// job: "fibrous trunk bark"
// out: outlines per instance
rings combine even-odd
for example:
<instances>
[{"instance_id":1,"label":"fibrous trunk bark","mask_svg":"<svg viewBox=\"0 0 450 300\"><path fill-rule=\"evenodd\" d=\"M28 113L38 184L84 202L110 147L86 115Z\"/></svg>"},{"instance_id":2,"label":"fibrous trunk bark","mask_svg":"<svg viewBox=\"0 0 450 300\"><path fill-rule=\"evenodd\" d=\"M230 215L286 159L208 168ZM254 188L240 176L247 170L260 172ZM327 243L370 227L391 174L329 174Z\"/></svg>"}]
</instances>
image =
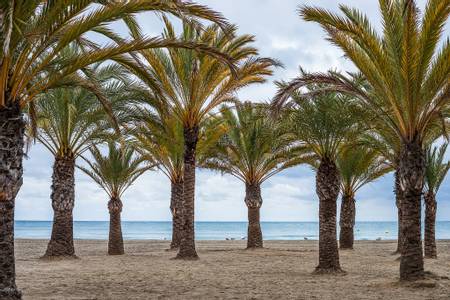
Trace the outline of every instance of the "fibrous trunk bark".
<instances>
[{"instance_id":1,"label":"fibrous trunk bark","mask_svg":"<svg viewBox=\"0 0 450 300\"><path fill-rule=\"evenodd\" d=\"M15 198L22 184L23 167L22 163L23 157L24 133L25 123L19 106L17 102L11 103L13 103L0 108L0 299L10 300L17 299L21 299L21 294L16 285L15 280L14 232L14 216Z\"/></svg>"},{"instance_id":2,"label":"fibrous trunk bark","mask_svg":"<svg viewBox=\"0 0 450 300\"><path fill-rule=\"evenodd\" d=\"M75 255L73 236L73 211L75 196L75 181L74 177L75 165L75 159L71 156L57 156L55 160L53 168L52 183L52 191L51 195L52 203L52 207L54 211L54 215L51 238L49 242L45 255L47 257L70 257Z\"/></svg>"},{"instance_id":3,"label":"fibrous trunk bark","mask_svg":"<svg viewBox=\"0 0 450 300\"><path fill-rule=\"evenodd\" d=\"M340 189L340 176L337 168L334 162L328 159L322 159L316 175L316 189L319 199L319 263L316 269L315 273L328 273L341 272L336 232L337 197L338 197Z\"/></svg>"},{"instance_id":4,"label":"fibrous trunk bark","mask_svg":"<svg viewBox=\"0 0 450 300\"><path fill-rule=\"evenodd\" d=\"M177 253L177 258L184 259L197 259L198 257L195 247L194 216L195 188L196 158L196 150L199 132L198 127L194 127L192 128L188 127L184 129L184 138L185 142L184 155L184 179L183 190L182 213L182 236L178 254Z\"/></svg>"},{"instance_id":5,"label":"fibrous trunk bark","mask_svg":"<svg viewBox=\"0 0 450 300\"><path fill-rule=\"evenodd\" d=\"M247 249L263 248L263 241L261 228L260 221L260 210L262 203L261 191L260 184L256 183L246 183L246 191L245 202L248 208L248 226Z\"/></svg>"},{"instance_id":6,"label":"fibrous trunk bark","mask_svg":"<svg viewBox=\"0 0 450 300\"><path fill-rule=\"evenodd\" d=\"M108 243L108 255L124 255L124 248L122 232L121 223L121 214L123 205L119 198L111 198L108 204L108 208L110 216L109 240Z\"/></svg>"},{"instance_id":7,"label":"fibrous trunk bark","mask_svg":"<svg viewBox=\"0 0 450 300\"><path fill-rule=\"evenodd\" d=\"M355 198L351 195L343 195L342 199L340 215L340 230L339 243L340 249L353 249L354 239L355 212Z\"/></svg>"},{"instance_id":8,"label":"fibrous trunk bark","mask_svg":"<svg viewBox=\"0 0 450 300\"><path fill-rule=\"evenodd\" d=\"M170 249L178 249L180 245L181 241L182 233L182 212L183 190L183 180L179 180L171 183L171 202L170 207L172 215L172 238L170 246Z\"/></svg>"},{"instance_id":9,"label":"fibrous trunk bark","mask_svg":"<svg viewBox=\"0 0 450 300\"><path fill-rule=\"evenodd\" d=\"M398 171L400 188L402 195L401 208L402 206L402 237L403 241L400 265L400 280L414 280L424 278L424 270L423 255L421 239L421 197L424 183L425 167L425 155L421 143L415 139L413 142L403 144L400 156L399 167Z\"/></svg>"},{"instance_id":10,"label":"fibrous trunk bark","mask_svg":"<svg viewBox=\"0 0 450 300\"><path fill-rule=\"evenodd\" d=\"M396 169L394 176L395 182L395 186L394 191L395 193L396 203L398 215L398 231L397 248L395 252L393 253L397 254L401 254L402 252L403 247L404 239L402 235L402 204L401 206L402 200L402 191L400 187L400 182L398 172Z\"/></svg>"},{"instance_id":11,"label":"fibrous trunk bark","mask_svg":"<svg viewBox=\"0 0 450 300\"><path fill-rule=\"evenodd\" d=\"M437 204L434 192L429 191L424 195L425 205L425 228L424 243L424 247L425 257L430 258L437 258L437 253L435 235L435 230L436 214Z\"/></svg>"}]
</instances>

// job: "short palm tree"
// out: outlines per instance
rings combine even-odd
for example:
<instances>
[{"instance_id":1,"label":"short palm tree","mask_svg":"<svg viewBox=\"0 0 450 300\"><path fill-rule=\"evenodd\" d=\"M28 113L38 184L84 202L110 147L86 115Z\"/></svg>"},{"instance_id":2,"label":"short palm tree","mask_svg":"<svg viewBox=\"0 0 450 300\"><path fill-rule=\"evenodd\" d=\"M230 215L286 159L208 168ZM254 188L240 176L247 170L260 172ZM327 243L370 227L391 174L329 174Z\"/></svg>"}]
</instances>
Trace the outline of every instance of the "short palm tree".
<instances>
[{"instance_id":1,"label":"short palm tree","mask_svg":"<svg viewBox=\"0 0 450 300\"><path fill-rule=\"evenodd\" d=\"M156 110L152 105L152 99L145 96L143 97L140 108L132 111L132 127L128 134L132 136L137 150L147 162L155 165L171 182L171 193L170 208L172 215L172 236L170 249L178 249L180 245L182 236L182 211L183 189L183 161L184 145L183 126L176 116L169 113L162 107ZM202 127L203 131L200 133L198 151L202 153L218 140L224 131L223 127L216 121Z\"/></svg>"},{"instance_id":2,"label":"short palm tree","mask_svg":"<svg viewBox=\"0 0 450 300\"><path fill-rule=\"evenodd\" d=\"M195 248L194 219L195 178L197 145L199 138L200 127L205 121L213 110L233 98L235 92L241 88L251 84L264 82L266 76L272 74L272 67L277 63L271 59L257 57L258 51L251 45L254 40L253 36L248 35L236 36L236 28L231 28L225 32L216 25L209 26L202 31L185 22L179 40L190 40L205 44L217 49L226 54L235 62L236 68L230 68L216 58L185 49L177 49L145 51L139 52L146 63L137 65L127 64L134 74L138 77L168 105L171 112L176 116L183 126L184 149L183 157L184 179L183 214L183 235L177 257L184 259L194 259L198 258ZM173 39L177 38L174 28L166 19L166 29L164 35L165 39Z\"/></svg>"},{"instance_id":3,"label":"short palm tree","mask_svg":"<svg viewBox=\"0 0 450 300\"><path fill-rule=\"evenodd\" d=\"M337 159L344 146L350 141L355 139L361 131L362 113L357 105L352 105L352 99L335 93L322 93L309 97L317 91L318 86L309 86L307 91L291 93L289 99L291 110L289 121L293 133L303 147L302 153L310 153L311 164L316 170L316 191L319 198L319 263L316 269L316 273L326 273L341 272L336 234L337 199L340 191L341 178L337 164ZM280 88L285 88L283 83Z\"/></svg>"},{"instance_id":4,"label":"short palm tree","mask_svg":"<svg viewBox=\"0 0 450 300\"><path fill-rule=\"evenodd\" d=\"M14 234L14 214L15 198L22 184L23 167L22 163L25 125L22 114L24 107L36 100L37 95L56 87L71 85L83 85L95 91L95 86L79 76L78 71L94 63L116 57L133 50L156 47L175 46L184 46L207 51L211 50L191 43L164 40L157 38L140 38L131 40L119 39L109 25L117 20L125 19L130 26L136 28L132 14L145 11L161 12L191 19L196 16L216 22L224 26L228 25L221 15L205 7L191 2L173 1L148 1L144 0L126 1L95 1L91 0L45 1L21 1L8 0L0 2L0 134L2 147L0 149L0 199L2 215L0 228L6 228L0 232L0 242L3 246L0 250L0 274L6 274L0 277L0 299L20 299L21 295L15 283ZM83 55L75 55L64 60L59 59L60 51L75 41L85 48ZM110 38L114 38L116 44L103 47L86 37L87 32L96 32Z\"/></svg>"},{"instance_id":5,"label":"short palm tree","mask_svg":"<svg viewBox=\"0 0 450 300\"><path fill-rule=\"evenodd\" d=\"M150 165L143 165L144 159L137 155L136 151L131 147L118 147L115 143L110 141L108 144L108 155L103 155L97 146L91 146L90 151L93 161L84 157L83 158L89 167L77 166L80 169L94 180L109 196L108 208L110 215L110 223L108 247L108 255L120 255L124 254L124 249L121 225L121 214L123 206L121 199L125 191L146 171L153 167Z\"/></svg>"},{"instance_id":6,"label":"short palm tree","mask_svg":"<svg viewBox=\"0 0 450 300\"><path fill-rule=\"evenodd\" d=\"M83 88L58 88L37 96L37 101L30 106L29 115L35 123L36 129L30 124L30 135L33 136L51 152L55 159L53 168L51 197L54 216L52 232L45 256L49 257L58 256L71 256L75 255L73 240L73 212L75 197L75 160L92 145L100 142L109 134L112 123L105 112L104 107L96 98L95 94ZM121 66L113 65L102 67L96 65L93 69L88 69L90 78L96 81L99 87L104 89L104 97L112 101L110 105L116 109L129 99L126 90L132 85L126 78L126 74Z\"/></svg>"},{"instance_id":7,"label":"short palm tree","mask_svg":"<svg viewBox=\"0 0 450 300\"><path fill-rule=\"evenodd\" d=\"M445 163L444 164L444 159L448 144L444 144L438 148L429 146L426 151L426 160L425 183L426 190L424 195L425 209L425 226L424 247L425 257L432 258L436 258L437 256L435 233L435 228L437 204L436 195L450 168L450 161Z\"/></svg>"},{"instance_id":8,"label":"short palm tree","mask_svg":"<svg viewBox=\"0 0 450 300\"><path fill-rule=\"evenodd\" d=\"M260 209L262 205L261 186L264 182L276 174L298 162L298 157L293 155L293 138L282 122L270 117L268 105L247 103L236 103L234 108L225 107L221 109L221 116L228 133L220 140L216 147L211 149L200 161L201 166L230 174L245 183L245 203L248 209L248 224L247 249L263 248L263 240L260 222Z\"/></svg>"},{"instance_id":9,"label":"short palm tree","mask_svg":"<svg viewBox=\"0 0 450 300\"><path fill-rule=\"evenodd\" d=\"M340 216L340 226L339 243L340 249L353 249L355 216L356 212L355 205L355 196L357 191L365 185L373 181L391 171L392 169L386 161L384 157L379 156L377 150L371 149L361 145L357 145L350 143L338 154L336 163L341 175L341 188L342 198Z\"/></svg>"},{"instance_id":10,"label":"short palm tree","mask_svg":"<svg viewBox=\"0 0 450 300\"><path fill-rule=\"evenodd\" d=\"M402 201L402 217L404 237L404 250L401 255L400 268L400 280L415 280L425 277L421 239L421 194L423 189L425 172L425 162L424 139L427 132L441 126L445 118L449 116L450 86L449 82L450 66L450 41L442 40L444 25L450 13L450 0L428 0L425 10L422 16L415 0L379 0L383 26L381 34L374 29L365 15L361 11L340 5L341 14L309 6L300 7L300 14L305 20L318 23L326 32L329 40L343 51L346 57L352 61L366 79L371 88L365 89L355 84L346 76L334 72L310 74L296 79L277 95L278 103L289 96L290 92L313 82L326 84L328 88L351 94L357 98L366 111L384 123L393 131L401 147L397 172L405 201Z\"/></svg>"}]
</instances>

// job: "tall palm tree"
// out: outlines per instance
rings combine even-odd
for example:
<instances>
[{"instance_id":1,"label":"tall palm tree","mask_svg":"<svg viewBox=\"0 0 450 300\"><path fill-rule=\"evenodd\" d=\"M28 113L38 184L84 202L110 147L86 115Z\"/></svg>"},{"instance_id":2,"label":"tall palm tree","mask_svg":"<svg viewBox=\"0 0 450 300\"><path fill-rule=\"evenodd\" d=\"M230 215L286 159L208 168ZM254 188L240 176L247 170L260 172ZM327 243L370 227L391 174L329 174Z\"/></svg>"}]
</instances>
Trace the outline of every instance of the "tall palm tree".
<instances>
[{"instance_id":1,"label":"tall palm tree","mask_svg":"<svg viewBox=\"0 0 450 300\"><path fill-rule=\"evenodd\" d=\"M279 103L289 95L291 91L313 82L327 83L328 88L352 94L358 98L360 103L371 115L375 116L393 131L401 146L397 171L403 195L402 208L402 215L404 243L400 264L400 280L415 280L425 277L421 239L421 195L424 183L425 165L424 137L430 129L441 126L444 119L449 116L450 86L449 82L450 66L450 40L442 41L443 29L450 13L450 0L429 0L422 16L415 0L379 0L383 30L381 34L376 31L362 12L344 5L340 6L341 14L309 6L300 7L300 14L305 20L318 23L326 32L329 40L343 51L365 77L371 88L365 89L353 83L348 77L331 72L327 74L317 73L295 79L277 96Z\"/></svg>"},{"instance_id":2,"label":"tall palm tree","mask_svg":"<svg viewBox=\"0 0 450 300\"><path fill-rule=\"evenodd\" d=\"M351 142L347 147L338 154L336 163L341 175L341 188L342 198L340 216L340 228L339 243L340 249L353 249L355 216L356 212L355 205L355 195L357 191L365 185L373 181L392 170L384 157L380 157L377 151L361 145L356 146Z\"/></svg>"},{"instance_id":3,"label":"tall palm tree","mask_svg":"<svg viewBox=\"0 0 450 300\"><path fill-rule=\"evenodd\" d=\"M289 120L294 134L303 147L302 153L310 153L310 163L316 170L316 191L319 198L319 263L316 269L316 273L328 273L341 272L336 234L336 222L337 200L340 191L341 177L336 163L339 155L345 145L350 141L355 139L361 131L362 113L358 107L352 104L352 100L342 95L334 93L315 93L319 87L315 86L309 86L307 91L301 92L293 92L289 95L291 111ZM285 88L285 84L280 84L281 88Z\"/></svg>"},{"instance_id":4,"label":"tall palm tree","mask_svg":"<svg viewBox=\"0 0 450 300\"><path fill-rule=\"evenodd\" d=\"M205 7L191 2L173 1L153 1L139 0L118 2L114 1L73 0L63 1L19 1L8 0L0 2L0 144L0 210L3 216L0 220L0 244L3 245L0 250L0 299L21 299L21 294L15 284L14 233L14 216L15 198L22 184L23 167L22 162L23 154L25 123L22 115L24 107L35 100L37 95L56 87L71 85L83 85L95 91L95 86L79 77L77 71L94 63L118 56L129 51L146 48L172 46L182 46L212 53L220 57L219 53L201 45L157 38L145 38L129 40L119 40L109 25L117 20L124 19L132 28L136 29L132 14L144 11L152 11L170 14L192 20L194 16L211 20L225 27L227 24L221 15ZM86 50L83 55L75 55L64 60L58 58L60 51L75 42L81 44ZM89 32L95 32L114 39L118 43L103 47L97 44L85 35Z\"/></svg>"},{"instance_id":5,"label":"tall palm tree","mask_svg":"<svg viewBox=\"0 0 450 300\"><path fill-rule=\"evenodd\" d=\"M435 233L435 228L437 204L436 195L450 168L450 161L445 163L444 164L444 159L448 144L444 144L438 148L429 146L426 150L426 160L425 183L426 190L424 194L425 212L425 224L424 247L425 257L430 258L436 258L437 256Z\"/></svg>"},{"instance_id":6,"label":"tall palm tree","mask_svg":"<svg viewBox=\"0 0 450 300\"><path fill-rule=\"evenodd\" d=\"M234 109L227 107L221 108L221 114L228 131L214 148L199 161L201 166L230 174L243 182L246 188L245 200L248 210L248 224L247 249L263 248L263 240L260 222L260 209L262 205L261 188L262 183L283 170L297 163L300 159L292 154L293 142L292 136L281 122L270 117L267 105L247 103L236 103Z\"/></svg>"},{"instance_id":7,"label":"tall palm tree","mask_svg":"<svg viewBox=\"0 0 450 300\"><path fill-rule=\"evenodd\" d=\"M108 247L108 255L120 255L124 254L124 249L121 222L121 214L123 206L121 199L123 194L135 181L141 175L146 171L153 167L150 165L142 165L144 160L141 156L136 156L136 151L131 147L117 147L113 141L108 142L108 155L103 155L97 146L91 146L90 151L93 161L84 157L84 161L88 164L89 168L81 166L76 166L80 169L94 180L109 196L108 208L110 215L110 223Z\"/></svg>"},{"instance_id":8,"label":"tall palm tree","mask_svg":"<svg viewBox=\"0 0 450 300\"><path fill-rule=\"evenodd\" d=\"M183 161L184 145L183 126L176 116L167 111L167 107L160 107L156 110L153 106L152 99L149 95L146 92L140 102L141 106L139 108L132 111L132 127L128 134L132 136L137 150L145 160L154 165L170 180L171 188L170 208L172 215L172 236L170 249L178 249L181 243L182 231L182 221L183 179ZM202 153L217 141L223 133L224 129L217 120L211 118L206 126L201 126L202 130L199 139L198 152Z\"/></svg>"},{"instance_id":9,"label":"tall palm tree","mask_svg":"<svg viewBox=\"0 0 450 300\"><path fill-rule=\"evenodd\" d=\"M185 49L153 50L139 52L145 62L138 65L126 64L132 71L169 106L172 113L176 116L183 126L184 149L183 158L184 177L183 216L183 234L177 258L188 259L194 259L198 258L195 248L194 221L194 208L196 157L200 128L213 110L234 97L234 93L240 89L253 83L265 82L265 77L272 74L272 67L277 63L271 59L257 57L258 51L251 45L254 39L251 35L236 36L236 28L234 27L225 32L216 25L209 26L202 31L185 22L179 40L192 40L218 49L229 56L235 62L236 68L229 68L216 58ZM166 28L163 38L170 39L176 39L177 37L173 27L166 18Z\"/></svg>"},{"instance_id":10,"label":"tall palm tree","mask_svg":"<svg viewBox=\"0 0 450 300\"><path fill-rule=\"evenodd\" d=\"M51 237L45 255L46 257L63 256L75 256L75 251L73 241L73 211L75 199L75 163L77 158L93 144L101 142L110 132L112 125L101 104L91 92L82 88L59 88L37 96L37 102L30 106L30 114L36 122L37 130L33 130L33 126L30 126L30 133L51 152L55 159L53 168L51 197L54 217ZM115 65L101 67L97 65L89 71L91 78L97 82L105 90L104 96L112 100L111 104L115 109L128 100L127 90L131 83L126 78L122 67Z\"/></svg>"}]
</instances>

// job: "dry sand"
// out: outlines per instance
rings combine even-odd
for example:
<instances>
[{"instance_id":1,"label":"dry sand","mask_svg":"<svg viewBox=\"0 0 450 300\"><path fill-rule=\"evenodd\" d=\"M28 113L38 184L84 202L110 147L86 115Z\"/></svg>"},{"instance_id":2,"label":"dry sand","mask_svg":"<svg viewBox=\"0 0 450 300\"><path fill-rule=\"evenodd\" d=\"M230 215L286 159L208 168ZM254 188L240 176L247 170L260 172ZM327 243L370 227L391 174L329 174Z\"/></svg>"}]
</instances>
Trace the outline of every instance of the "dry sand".
<instances>
[{"instance_id":1,"label":"dry sand","mask_svg":"<svg viewBox=\"0 0 450 300\"><path fill-rule=\"evenodd\" d=\"M25 299L339 299L409 299L450 299L450 280L444 278L433 280L427 280L418 284L408 285L398 283L398 273L399 263L391 253L395 248L395 242L375 241L371 242L365 241L357 242L353 251L340 251L341 267L349 273L345 276L311 275L318 258L317 241L265 241L266 249L253 251L243 250L246 242L238 241L202 241L197 243L200 260L196 261L170 260L176 253L165 251L170 243L158 241L126 241L126 255L113 257L106 255L107 241L76 241L76 249L79 259L51 261L43 260L39 258L45 251L46 241L30 240L18 240L16 244L17 270L17 284L22 289ZM438 242L439 260L426 260L426 269L440 276L450 276L450 241Z\"/></svg>"}]
</instances>

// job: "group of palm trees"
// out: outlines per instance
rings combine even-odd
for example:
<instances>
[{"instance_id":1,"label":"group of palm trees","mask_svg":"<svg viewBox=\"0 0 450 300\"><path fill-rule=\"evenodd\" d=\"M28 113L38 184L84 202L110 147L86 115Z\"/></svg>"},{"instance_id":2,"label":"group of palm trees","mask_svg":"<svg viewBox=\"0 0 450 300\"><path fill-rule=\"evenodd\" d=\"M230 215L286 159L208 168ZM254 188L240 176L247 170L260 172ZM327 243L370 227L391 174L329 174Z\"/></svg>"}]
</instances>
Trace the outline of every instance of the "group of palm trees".
<instances>
[{"instance_id":1,"label":"group of palm trees","mask_svg":"<svg viewBox=\"0 0 450 300\"><path fill-rule=\"evenodd\" d=\"M248 228L247 247L251 249L264 246L260 223L261 185L278 172L300 164L309 164L316 172L316 189L319 199L319 263L315 273L341 273L336 223L337 197L342 194L339 243L341 249L353 248L353 229L355 221L355 194L364 185L391 171L395 172L395 194L399 215L398 251L401 255L400 280L415 280L425 277L421 233L421 202L426 203L425 256L436 257L435 229L436 194L450 166L444 162L445 145L437 150L435 141L447 137L450 117L450 41L442 39L444 26L450 13L450 0L429 0L422 15L414 0L379 0L383 32L379 34L360 11L341 5L341 14L303 5L300 9L301 18L321 25L331 42L341 49L357 69L357 73L309 73L302 70L299 77L289 82L277 82L279 90L271 103L240 102L236 95L239 90L251 84L264 83L280 63L270 58L260 57L252 35L239 35L235 26L228 23L220 13L192 2L165 0L156 1L76 0L55 1L29 0L0 2L0 299L21 299L21 294L15 283L14 240L14 205L16 196L22 184L24 149L37 139L54 155L51 198L54 215L52 234L44 257L74 256L73 233L73 208L75 204L75 170L77 166L104 189L109 198L110 226L108 254L124 254L120 219L123 192L145 171L159 169L171 182L170 208L173 216L172 249L178 249L177 259L196 259L194 224L195 173L198 166L233 175L246 185L245 203L248 208ZM136 13L151 11L161 14L166 29L160 37L146 38L136 19ZM120 20L125 24L130 36L124 37L115 32L111 24ZM179 34L167 15L183 20ZM95 42L94 34L110 41L106 45Z\"/></svg>"}]
</instances>

